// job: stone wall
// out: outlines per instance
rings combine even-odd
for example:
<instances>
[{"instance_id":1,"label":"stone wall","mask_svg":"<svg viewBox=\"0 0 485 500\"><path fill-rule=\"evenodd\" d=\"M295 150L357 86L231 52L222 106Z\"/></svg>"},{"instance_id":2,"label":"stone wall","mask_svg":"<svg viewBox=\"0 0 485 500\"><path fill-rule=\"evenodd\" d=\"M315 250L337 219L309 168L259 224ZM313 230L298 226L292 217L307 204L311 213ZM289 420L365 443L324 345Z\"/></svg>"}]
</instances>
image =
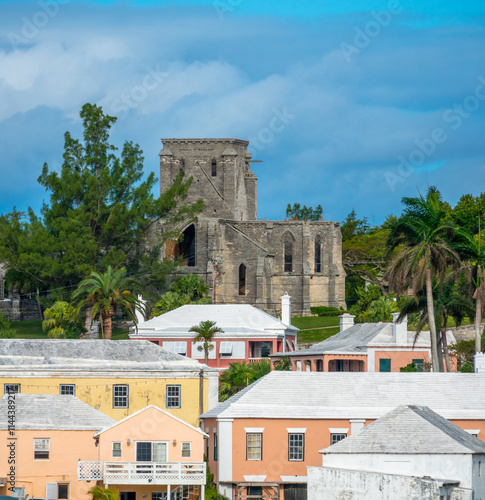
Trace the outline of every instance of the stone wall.
<instances>
[{"instance_id":1,"label":"stone wall","mask_svg":"<svg viewBox=\"0 0 485 500\"><path fill-rule=\"evenodd\" d=\"M14 295L12 299L0 300L0 311L5 319L7 318L13 321L36 320L43 319L41 314L39 316L39 307L37 301L34 299L22 298Z\"/></svg>"},{"instance_id":2,"label":"stone wall","mask_svg":"<svg viewBox=\"0 0 485 500\"><path fill-rule=\"evenodd\" d=\"M442 480L436 480L429 478L424 478L367 472L323 467L308 467L308 500L414 500L438 500L445 498L452 500L473 500L472 490L461 488L456 484L443 484Z\"/></svg>"}]
</instances>

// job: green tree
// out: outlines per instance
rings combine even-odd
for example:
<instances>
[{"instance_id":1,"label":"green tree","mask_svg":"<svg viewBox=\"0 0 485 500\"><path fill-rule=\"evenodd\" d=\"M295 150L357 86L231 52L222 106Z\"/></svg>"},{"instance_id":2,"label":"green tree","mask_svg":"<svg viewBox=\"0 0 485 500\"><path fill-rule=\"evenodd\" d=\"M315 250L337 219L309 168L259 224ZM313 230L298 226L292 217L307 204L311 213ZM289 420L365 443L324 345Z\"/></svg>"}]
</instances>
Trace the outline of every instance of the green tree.
<instances>
[{"instance_id":1,"label":"green tree","mask_svg":"<svg viewBox=\"0 0 485 500\"><path fill-rule=\"evenodd\" d=\"M80 309L86 309L92 307L92 317L94 318L99 313L101 319L102 335L104 339L112 339L112 319L117 308L121 309L137 326L136 310L144 313L144 305L129 288L136 288L136 284L133 279L127 278L125 267L114 271L109 265L107 271L101 274L96 272L92 272L90 277L81 282L73 294L73 299Z\"/></svg>"},{"instance_id":2,"label":"green tree","mask_svg":"<svg viewBox=\"0 0 485 500\"><path fill-rule=\"evenodd\" d=\"M437 332L440 332L441 344L444 352L447 372L451 371L449 352L446 335L450 318L453 318L455 325L460 326L466 316L473 316L473 305L466 295L462 293L457 284L450 281L440 285L433 283L433 288L435 291L433 295L434 304L435 322ZM424 289L417 293L415 297L409 297L403 298L400 302L401 312L398 319L400 320L407 316L411 316L418 315L418 320L416 326L416 339L428 322L429 326L428 315L427 298Z\"/></svg>"},{"instance_id":3,"label":"green tree","mask_svg":"<svg viewBox=\"0 0 485 500\"><path fill-rule=\"evenodd\" d=\"M473 300L475 298L475 348L476 352L482 352L481 339L481 335L482 331L481 324L483 316L485 303L485 244L482 240L480 232L476 237L465 231L459 231L455 243L455 247L463 260L466 273L472 285Z\"/></svg>"},{"instance_id":4,"label":"green tree","mask_svg":"<svg viewBox=\"0 0 485 500\"><path fill-rule=\"evenodd\" d=\"M362 219L358 219L354 208L347 216L343 223L341 225L342 240L346 241L357 235L361 235L365 234L371 229L366 217Z\"/></svg>"},{"instance_id":5,"label":"green tree","mask_svg":"<svg viewBox=\"0 0 485 500\"><path fill-rule=\"evenodd\" d=\"M269 373L271 370L271 361L264 359L260 361L251 363L243 362L230 363L229 368L224 371L220 377L219 401L224 401L226 400L255 381Z\"/></svg>"},{"instance_id":6,"label":"green tree","mask_svg":"<svg viewBox=\"0 0 485 500\"><path fill-rule=\"evenodd\" d=\"M88 492L88 494L92 495L92 500L119 500L119 493L116 489L104 488L97 486L93 486Z\"/></svg>"},{"instance_id":7,"label":"green tree","mask_svg":"<svg viewBox=\"0 0 485 500\"><path fill-rule=\"evenodd\" d=\"M93 271L103 272L110 266L114 268L127 267L131 276L138 276L157 288L164 275L164 270L159 258L159 251L165 237L173 237L180 222L193 220L203 207L202 199L191 205L184 204L192 178L184 180L182 172L175 179L173 185L157 198L152 194L157 180L152 172L144 179L142 152L137 144L126 142L118 156L116 147L109 142L109 132L117 119L103 113L102 108L91 104L84 104L80 114L84 127L83 140L74 139L67 131L65 135L63 161L61 172L51 171L46 163L38 180L50 195L50 201L43 206L39 216L31 208L25 213L16 211L0 216L0 261L5 262L9 270L7 280L14 280L22 288L26 282L44 290L65 286L75 286ZM163 236L160 226L163 222Z\"/></svg>"},{"instance_id":8,"label":"green tree","mask_svg":"<svg viewBox=\"0 0 485 500\"><path fill-rule=\"evenodd\" d=\"M203 342L203 346L198 346L198 351L204 351L204 362L207 366L208 362L209 352L215 348L212 342L213 337L218 333L224 333L222 329L216 325L216 322L208 320L206 321L202 321L197 325L191 327L189 331L196 334L193 339L193 343L199 342Z\"/></svg>"},{"instance_id":9,"label":"green tree","mask_svg":"<svg viewBox=\"0 0 485 500\"><path fill-rule=\"evenodd\" d=\"M425 286L427 301L428 318L430 327L432 360L433 371L443 371L443 362L441 352L438 352L438 340L435 321L433 294L433 278L439 285L447 276L451 266L456 268L459 263L459 258L455 251L450 247L450 241L455 231L453 223L447 220L447 212L438 190L434 187L429 187L426 197L403 198L404 211L392 228L387 242L388 248L388 255L393 257L388 272L390 286L398 293L404 294L410 287L414 295Z\"/></svg>"},{"instance_id":10,"label":"green tree","mask_svg":"<svg viewBox=\"0 0 485 500\"><path fill-rule=\"evenodd\" d=\"M168 291L162 295L155 305L152 311L152 317L155 317L187 304L211 304L211 298L206 296L209 291L209 286L205 284L202 278L196 275L188 274L180 277L171 284Z\"/></svg>"},{"instance_id":11,"label":"green tree","mask_svg":"<svg viewBox=\"0 0 485 500\"><path fill-rule=\"evenodd\" d=\"M399 311L397 304L393 297L382 296L372 302L371 303L365 315L366 322L392 322L392 314Z\"/></svg>"},{"instance_id":12,"label":"green tree","mask_svg":"<svg viewBox=\"0 0 485 500\"><path fill-rule=\"evenodd\" d=\"M5 319L3 318L3 314L4 313L0 312L0 338L15 338L16 334L16 330L12 328L11 327L10 321L9 319Z\"/></svg>"},{"instance_id":13,"label":"green tree","mask_svg":"<svg viewBox=\"0 0 485 500\"><path fill-rule=\"evenodd\" d=\"M286 214L286 218L290 220L315 221L319 221L323 220L323 210L320 204L314 210L313 207L308 207L304 205L301 207L299 203L294 203L292 207L291 203L287 205Z\"/></svg>"},{"instance_id":14,"label":"green tree","mask_svg":"<svg viewBox=\"0 0 485 500\"><path fill-rule=\"evenodd\" d=\"M357 322L363 322L367 321L367 312L372 302L380 298L382 294L380 287L376 285L369 285L367 288L363 287L358 287L356 291L357 298L357 302L350 308L349 312L356 317Z\"/></svg>"},{"instance_id":15,"label":"green tree","mask_svg":"<svg viewBox=\"0 0 485 500\"><path fill-rule=\"evenodd\" d=\"M44 319L42 323L42 328L49 338L78 338L85 330L82 323L78 318L78 310L70 304L64 301L56 301L52 306L44 311Z\"/></svg>"}]
</instances>

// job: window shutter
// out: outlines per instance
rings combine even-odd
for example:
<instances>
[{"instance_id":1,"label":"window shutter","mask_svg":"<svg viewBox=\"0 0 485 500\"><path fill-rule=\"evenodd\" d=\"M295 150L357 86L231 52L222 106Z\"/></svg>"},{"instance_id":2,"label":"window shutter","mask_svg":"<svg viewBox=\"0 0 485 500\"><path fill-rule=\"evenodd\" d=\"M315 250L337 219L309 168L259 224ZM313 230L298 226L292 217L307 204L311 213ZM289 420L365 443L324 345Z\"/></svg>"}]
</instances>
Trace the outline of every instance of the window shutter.
<instances>
[{"instance_id":1,"label":"window shutter","mask_svg":"<svg viewBox=\"0 0 485 500\"><path fill-rule=\"evenodd\" d=\"M46 500L57 500L57 483L46 483Z\"/></svg>"}]
</instances>

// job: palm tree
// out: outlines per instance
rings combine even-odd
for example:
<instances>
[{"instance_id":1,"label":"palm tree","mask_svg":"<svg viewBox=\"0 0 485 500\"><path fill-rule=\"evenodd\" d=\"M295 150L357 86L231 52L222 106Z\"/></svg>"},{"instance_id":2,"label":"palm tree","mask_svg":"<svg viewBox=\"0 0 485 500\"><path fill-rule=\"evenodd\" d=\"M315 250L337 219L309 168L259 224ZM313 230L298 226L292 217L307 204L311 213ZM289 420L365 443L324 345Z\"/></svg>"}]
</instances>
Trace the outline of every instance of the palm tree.
<instances>
[{"instance_id":1,"label":"palm tree","mask_svg":"<svg viewBox=\"0 0 485 500\"><path fill-rule=\"evenodd\" d=\"M449 274L450 266L456 269L459 264L459 258L457 254L451 247L449 242L455 231L454 225L446 219L446 214L440 193L435 187L430 187L425 198L421 194L414 198L403 198L404 212L392 227L387 242L387 254L388 258L398 249L398 253L393 259L388 270L388 276L390 285L399 295L411 288L415 294L425 286L431 341L432 363L433 371L443 371L443 362L442 355L438 351L438 339L435 322L432 280L441 283Z\"/></svg>"},{"instance_id":2,"label":"palm tree","mask_svg":"<svg viewBox=\"0 0 485 500\"><path fill-rule=\"evenodd\" d=\"M126 277L126 268L121 268L114 271L109 265L107 271L102 274L96 272L92 272L90 277L82 281L73 294L73 300L78 302L78 307L83 308L92 307L92 317L99 313L101 318L102 334L104 339L112 339L112 321L116 308L120 308L137 326L136 310L144 313L144 303L137 298L136 294L126 288L138 287L136 281Z\"/></svg>"},{"instance_id":3,"label":"palm tree","mask_svg":"<svg viewBox=\"0 0 485 500\"><path fill-rule=\"evenodd\" d=\"M198 351L204 351L204 361L207 366L208 363L209 351L213 350L215 346L211 343L213 338L216 333L224 333L222 329L218 327L214 321L206 320L208 321L202 321L197 325L190 328L189 332L193 332L197 334L193 337L193 343L199 342L203 342L203 346L198 346Z\"/></svg>"},{"instance_id":4,"label":"palm tree","mask_svg":"<svg viewBox=\"0 0 485 500\"><path fill-rule=\"evenodd\" d=\"M457 251L465 262L466 273L473 284L473 297L476 301L475 320L475 352L481 352L481 325L483 314L483 310L485 303L485 245L482 245L480 231L477 238L464 231L458 231L456 241L454 245Z\"/></svg>"},{"instance_id":5,"label":"palm tree","mask_svg":"<svg viewBox=\"0 0 485 500\"><path fill-rule=\"evenodd\" d=\"M80 332L84 331L78 320L78 310L66 301L56 301L52 306L44 311L44 319L42 323L42 328L49 338L54 338L79 337Z\"/></svg>"},{"instance_id":6,"label":"palm tree","mask_svg":"<svg viewBox=\"0 0 485 500\"><path fill-rule=\"evenodd\" d=\"M102 488L98 486L93 486L88 492L88 494L92 495L92 500L119 500L119 493L117 490L108 488Z\"/></svg>"},{"instance_id":7,"label":"palm tree","mask_svg":"<svg viewBox=\"0 0 485 500\"><path fill-rule=\"evenodd\" d=\"M454 283L449 282L438 287L437 291L434 295L434 301L435 323L437 329L441 334L441 342L444 352L446 367L446 371L451 372L451 366L447 341L446 334L449 318L453 318L456 326L460 326L466 316L474 315L473 304L466 296L456 289ZM415 342L428 320L427 300L425 292L419 291L416 296L407 298L401 305L401 310L398 321L409 315L418 315L418 321L416 327L416 331Z\"/></svg>"},{"instance_id":8,"label":"palm tree","mask_svg":"<svg viewBox=\"0 0 485 500\"><path fill-rule=\"evenodd\" d=\"M218 327L214 321L206 320L208 321L201 321L198 325L191 327L189 331L196 333L193 340L193 343L202 341L203 345L198 347L199 351L204 351L204 362L206 366L208 363L209 351L213 350L214 346L211 341L216 333L224 333L222 329ZM201 368L199 378L199 415L203 413L203 368Z\"/></svg>"}]
</instances>

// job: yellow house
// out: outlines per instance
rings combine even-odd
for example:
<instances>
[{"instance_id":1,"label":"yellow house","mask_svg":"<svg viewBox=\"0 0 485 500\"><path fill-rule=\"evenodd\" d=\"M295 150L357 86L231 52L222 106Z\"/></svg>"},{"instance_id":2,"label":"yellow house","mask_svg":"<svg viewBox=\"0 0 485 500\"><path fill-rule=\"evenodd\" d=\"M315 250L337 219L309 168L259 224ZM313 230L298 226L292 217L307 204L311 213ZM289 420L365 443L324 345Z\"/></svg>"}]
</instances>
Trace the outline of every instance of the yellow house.
<instances>
[{"instance_id":1,"label":"yellow house","mask_svg":"<svg viewBox=\"0 0 485 500\"><path fill-rule=\"evenodd\" d=\"M4 394L8 391L24 394L42 394L73 395L98 410L118 421L149 405L156 405L192 425L198 425L200 376L203 376L203 411L207 411L216 405L218 400L218 370L202 366L197 360L192 360L171 352L148 341L133 341L50 339L35 340L5 339L0 343L0 374Z\"/></svg>"},{"instance_id":2,"label":"yellow house","mask_svg":"<svg viewBox=\"0 0 485 500\"><path fill-rule=\"evenodd\" d=\"M203 500L207 466L203 460L205 433L155 406L149 406L118 422L70 395L6 394L0 400L0 411L7 417L0 421L0 446L7 452L0 466L0 494L14 494L21 498L56 500L91 500L88 492L93 486L108 487L118 490L120 500Z\"/></svg>"}]
</instances>

